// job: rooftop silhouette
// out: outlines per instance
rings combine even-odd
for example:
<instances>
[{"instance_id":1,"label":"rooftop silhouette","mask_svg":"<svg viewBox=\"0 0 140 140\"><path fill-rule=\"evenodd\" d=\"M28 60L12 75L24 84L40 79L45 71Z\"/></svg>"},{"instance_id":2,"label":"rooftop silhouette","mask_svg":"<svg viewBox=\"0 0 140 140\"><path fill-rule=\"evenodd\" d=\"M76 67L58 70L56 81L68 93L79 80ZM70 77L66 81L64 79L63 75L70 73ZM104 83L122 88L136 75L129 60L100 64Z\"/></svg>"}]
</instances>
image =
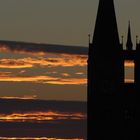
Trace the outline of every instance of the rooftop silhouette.
<instances>
[{"instance_id":1,"label":"rooftop silhouette","mask_svg":"<svg viewBox=\"0 0 140 140\"><path fill-rule=\"evenodd\" d=\"M96 22L93 37L92 43L89 43L89 48L88 71L88 118L89 126L88 132L91 140L112 139L134 139L135 135L134 125L134 121L138 115L140 106L138 100L138 95L140 83L140 79L139 75L140 69L140 44L136 42L136 50L133 49L133 45L131 37L130 21L129 21L127 41L126 44L126 50L123 49L123 41L120 43L116 17L114 4L113 0L99 0L99 4ZM125 68L124 64L125 60L130 60L134 61L135 65L135 74L134 83L125 83Z\"/></svg>"}]
</instances>

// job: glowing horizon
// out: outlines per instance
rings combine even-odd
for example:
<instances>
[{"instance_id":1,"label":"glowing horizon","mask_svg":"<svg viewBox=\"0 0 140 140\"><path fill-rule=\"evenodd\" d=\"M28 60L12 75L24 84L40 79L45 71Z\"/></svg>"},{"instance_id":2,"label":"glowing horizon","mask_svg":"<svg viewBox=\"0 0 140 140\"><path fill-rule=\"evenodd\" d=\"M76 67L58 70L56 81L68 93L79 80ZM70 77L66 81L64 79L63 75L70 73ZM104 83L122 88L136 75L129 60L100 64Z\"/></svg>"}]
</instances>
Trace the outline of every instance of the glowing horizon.
<instances>
[{"instance_id":1,"label":"glowing horizon","mask_svg":"<svg viewBox=\"0 0 140 140\"><path fill-rule=\"evenodd\" d=\"M0 137L1 140L26 140L24 139L29 140L83 140L85 139L78 138L74 138L66 139L68 138L63 139L62 137L62 139L58 138L54 138L42 137L35 137L37 138L33 137L21 137L23 138L19 137Z\"/></svg>"},{"instance_id":2,"label":"glowing horizon","mask_svg":"<svg viewBox=\"0 0 140 140\"><path fill-rule=\"evenodd\" d=\"M17 112L9 114L0 114L0 122L33 122L40 123L46 121L62 120L81 120L86 119L86 114L78 113L67 113L55 112L51 111L45 112L36 112L30 111L32 112L27 112L23 113Z\"/></svg>"}]
</instances>

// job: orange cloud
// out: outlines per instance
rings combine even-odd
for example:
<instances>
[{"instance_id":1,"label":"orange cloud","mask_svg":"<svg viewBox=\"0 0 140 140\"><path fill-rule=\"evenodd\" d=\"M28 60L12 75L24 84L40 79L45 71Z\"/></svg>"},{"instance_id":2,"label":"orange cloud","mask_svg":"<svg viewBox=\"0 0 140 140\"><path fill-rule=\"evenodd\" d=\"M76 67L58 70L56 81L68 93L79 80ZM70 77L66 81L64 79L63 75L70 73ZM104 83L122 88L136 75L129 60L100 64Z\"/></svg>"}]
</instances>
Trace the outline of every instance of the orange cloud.
<instances>
[{"instance_id":1,"label":"orange cloud","mask_svg":"<svg viewBox=\"0 0 140 140\"><path fill-rule=\"evenodd\" d=\"M6 81L17 82L35 82L44 83L46 81L58 80L59 79L54 77L48 76L2 76L4 77L0 77L0 81L4 81L2 82Z\"/></svg>"},{"instance_id":2,"label":"orange cloud","mask_svg":"<svg viewBox=\"0 0 140 140\"><path fill-rule=\"evenodd\" d=\"M30 99L34 100L32 99L37 99L37 96L35 95L32 96L26 95L22 97L18 96L6 96L0 97L0 99L17 99L28 100L32 100Z\"/></svg>"},{"instance_id":3,"label":"orange cloud","mask_svg":"<svg viewBox=\"0 0 140 140\"><path fill-rule=\"evenodd\" d=\"M0 137L0 140L83 140L85 139L77 138L68 138L70 139L64 138L66 139L55 138L41 137L17 137L19 138L15 137L9 137L11 138L7 137Z\"/></svg>"},{"instance_id":4,"label":"orange cloud","mask_svg":"<svg viewBox=\"0 0 140 140\"><path fill-rule=\"evenodd\" d=\"M69 77L71 75L67 73L62 73L61 75L65 77Z\"/></svg>"},{"instance_id":5,"label":"orange cloud","mask_svg":"<svg viewBox=\"0 0 140 140\"><path fill-rule=\"evenodd\" d=\"M46 84L51 84L66 85L82 85L87 84L87 79L85 78L64 78L56 77L41 75L43 76L17 76L10 74L12 73L6 72L0 72L0 81L3 82L32 82Z\"/></svg>"},{"instance_id":6,"label":"orange cloud","mask_svg":"<svg viewBox=\"0 0 140 140\"><path fill-rule=\"evenodd\" d=\"M80 75L83 75L85 73L81 72L78 72L74 74Z\"/></svg>"},{"instance_id":7,"label":"orange cloud","mask_svg":"<svg viewBox=\"0 0 140 140\"><path fill-rule=\"evenodd\" d=\"M0 77L6 77L12 75L12 73L10 72L0 72Z\"/></svg>"},{"instance_id":8,"label":"orange cloud","mask_svg":"<svg viewBox=\"0 0 140 140\"><path fill-rule=\"evenodd\" d=\"M22 70L18 73L22 74L26 72L26 70Z\"/></svg>"},{"instance_id":9,"label":"orange cloud","mask_svg":"<svg viewBox=\"0 0 140 140\"><path fill-rule=\"evenodd\" d=\"M37 122L44 121L59 120L59 119L63 120L61 119L66 120L77 120L86 119L86 114L78 113L65 113L57 112L50 111L46 112L32 112L18 113L18 112L10 114L0 114L0 122L32 122L36 121Z\"/></svg>"},{"instance_id":10,"label":"orange cloud","mask_svg":"<svg viewBox=\"0 0 140 140\"><path fill-rule=\"evenodd\" d=\"M45 55L48 53L41 51L34 51L36 52L32 51L27 51L23 49L23 50L14 49L10 49L8 45L4 45L0 44L0 52L4 52L5 53L10 52L14 53L23 54L36 55L42 55L40 56Z\"/></svg>"},{"instance_id":11,"label":"orange cloud","mask_svg":"<svg viewBox=\"0 0 140 140\"><path fill-rule=\"evenodd\" d=\"M78 79L74 78L70 78L66 79L61 78L61 79L54 81L48 81L47 83L51 84L62 85L86 85L87 83L87 79L85 78L76 78Z\"/></svg>"},{"instance_id":12,"label":"orange cloud","mask_svg":"<svg viewBox=\"0 0 140 140\"><path fill-rule=\"evenodd\" d=\"M25 59L0 59L0 68L7 68L12 69L25 68L29 68L33 67L33 64L29 63L25 63L27 62L23 60Z\"/></svg>"},{"instance_id":13,"label":"orange cloud","mask_svg":"<svg viewBox=\"0 0 140 140\"><path fill-rule=\"evenodd\" d=\"M10 59L0 59L0 68L18 69L25 68L31 68L35 66L41 66L58 67L58 66L67 67L81 66L85 66L87 65L87 61L86 59L79 56L80 57L76 56L71 57L73 56L70 57L72 58L66 57L62 57L56 58L58 57L46 58L32 58L28 57L28 58Z\"/></svg>"}]
</instances>

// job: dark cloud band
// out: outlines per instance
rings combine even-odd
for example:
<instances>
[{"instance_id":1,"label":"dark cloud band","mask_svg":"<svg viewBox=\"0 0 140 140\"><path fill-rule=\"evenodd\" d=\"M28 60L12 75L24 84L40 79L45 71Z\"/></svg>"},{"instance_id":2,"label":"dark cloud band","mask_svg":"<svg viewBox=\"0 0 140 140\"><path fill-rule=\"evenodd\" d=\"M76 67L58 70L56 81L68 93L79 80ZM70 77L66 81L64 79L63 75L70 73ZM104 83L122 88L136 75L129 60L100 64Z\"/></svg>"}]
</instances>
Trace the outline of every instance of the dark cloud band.
<instances>
[{"instance_id":1,"label":"dark cloud band","mask_svg":"<svg viewBox=\"0 0 140 140\"><path fill-rule=\"evenodd\" d=\"M49 44L33 43L20 42L12 41L0 41L0 49L2 49L4 47L9 50L12 51L18 51L33 52L41 52L48 53L46 52L53 53L59 53L72 54L87 55L88 53L88 49L87 47L75 46L59 45Z\"/></svg>"}]
</instances>

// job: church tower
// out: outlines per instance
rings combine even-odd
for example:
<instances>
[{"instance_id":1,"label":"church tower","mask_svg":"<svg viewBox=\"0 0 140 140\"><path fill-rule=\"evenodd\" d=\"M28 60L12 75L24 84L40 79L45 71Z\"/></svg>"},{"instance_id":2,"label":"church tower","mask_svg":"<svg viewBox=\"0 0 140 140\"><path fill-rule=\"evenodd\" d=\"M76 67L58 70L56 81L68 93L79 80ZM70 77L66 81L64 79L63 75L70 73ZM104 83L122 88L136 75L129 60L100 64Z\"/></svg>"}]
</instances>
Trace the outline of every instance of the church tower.
<instances>
[{"instance_id":1,"label":"church tower","mask_svg":"<svg viewBox=\"0 0 140 140\"><path fill-rule=\"evenodd\" d=\"M96 127L100 127L100 132L101 131L105 133L105 130L103 126L108 124L104 124L111 120L117 119L119 114L118 111L120 108L120 100L121 92L120 94L121 87L124 81L124 63L122 55L123 49L121 44L120 44L117 25L115 10L113 0L99 0L99 4L96 22L93 37L92 43L90 44L89 45L89 49L88 70L88 108L89 106L88 115L88 119L90 123L89 125L94 126L92 130L98 131ZM111 133L112 132L108 132L111 130L111 125L107 133ZM98 124L102 122L101 126ZM94 123L92 125L91 122L92 122ZM103 131L101 129L104 129ZM89 134L90 136L90 131Z\"/></svg>"},{"instance_id":2,"label":"church tower","mask_svg":"<svg viewBox=\"0 0 140 140\"><path fill-rule=\"evenodd\" d=\"M135 65L135 81L138 93L139 95L140 89L140 42L139 44L137 39L136 44L136 52Z\"/></svg>"},{"instance_id":3,"label":"church tower","mask_svg":"<svg viewBox=\"0 0 140 140\"><path fill-rule=\"evenodd\" d=\"M89 94L93 94L93 95L97 94L97 96L102 93L104 97L105 94L115 94L116 91L120 85L121 82L122 84L124 80L123 67L124 67L122 55L123 48L121 46L119 39L115 12L113 0L107 0L109 1L104 0L100 0L99 2L99 6L97 16L95 28L93 38L93 40L89 47L89 58L88 63L89 83Z\"/></svg>"}]
</instances>

